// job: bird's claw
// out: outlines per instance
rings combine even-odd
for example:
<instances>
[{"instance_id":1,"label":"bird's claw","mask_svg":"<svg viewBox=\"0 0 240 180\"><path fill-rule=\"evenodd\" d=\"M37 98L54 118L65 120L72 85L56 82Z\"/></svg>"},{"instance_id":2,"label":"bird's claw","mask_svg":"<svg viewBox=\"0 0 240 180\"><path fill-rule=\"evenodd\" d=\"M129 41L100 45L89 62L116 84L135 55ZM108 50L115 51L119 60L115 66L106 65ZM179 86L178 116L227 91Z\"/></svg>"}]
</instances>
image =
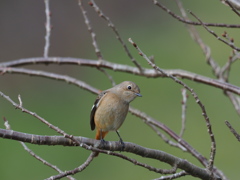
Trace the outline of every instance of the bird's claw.
<instances>
[{"instance_id":1,"label":"bird's claw","mask_svg":"<svg viewBox=\"0 0 240 180\"><path fill-rule=\"evenodd\" d=\"M121 145L121 149L120 152L123 151L124 151L125 147L125 145L122 139L121 140L121 137L119 141Z\"/></svg>"},{"instance_id":2,"label":"bird's claw","mask_svg":"<svg viewBox=\"0 0 240 180\"><path fill-rule=\"evenodd\" d=\"M100 142L100 147L103 148L104 148L104 147L106 143L107 142L103 139L101 139Z\"/></svg>"}]
</instances>

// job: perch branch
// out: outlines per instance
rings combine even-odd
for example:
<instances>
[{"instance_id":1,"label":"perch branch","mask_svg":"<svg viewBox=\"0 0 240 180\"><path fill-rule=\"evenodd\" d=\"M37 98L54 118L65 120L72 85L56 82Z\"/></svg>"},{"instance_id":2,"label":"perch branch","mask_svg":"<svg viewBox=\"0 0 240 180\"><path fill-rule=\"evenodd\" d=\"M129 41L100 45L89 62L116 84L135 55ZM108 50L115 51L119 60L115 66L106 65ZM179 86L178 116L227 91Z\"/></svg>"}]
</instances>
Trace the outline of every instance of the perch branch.
<instances>
[{"instance_id":1,"label":"perch branch","mask_svg":"<svg viewBox=\"0 0 240 180\"><path fill-rule=\"evenodd\" d=\"M204 180L209 180L210 176L208 172L204 169L198 167L194 165L186 160L176 157L163 151L146 148L133 143L125 142L125 151L147 158L159 160L183 170L195 177L198 177ZM71 140L66 138L62 136L43 136L24 133L19 132L11 130L0 129L0 137L8 139L16 140L29 143L41 145L55 145L74 146L77 144ZM101 142L99 140L91 139L83 137L74 137L80 145L84 144L88 145L89 149L87 150L95 150L94 145ZM121 151L122 145L118 142L106 141L103 148L107 151L102 152L108 154L108 151L117 151ZM214 179L219 179L216 175Z\"/></svg>"},{"instance_id":2,"label":"perch branch","mask_svg":"<svg viewBox=\"0 0 240 180\"><path fill-rule=\"evenodd\" d=\"M10 130L4 130L0 129L0 137L11 139L14 139L19 141L26 142L34 144L49 145L55 145L59 144L64 145L70 144L72 146L78 145L88 150L97 151L103 153L109 154L116 155L116 154L106 151L107 150L113 151L117 150L121 150L121 144L118 142L111 143L109 146L109 149L106 149L106 142L104 145L104 150L100 150L94 146L98 145L97 146L101 145L100 141L91 139L85 138L80 137L80 140L79 140L71 135L66 134L65 132L54 126L39 116L24 108L12 101L10 97L7 96L2 93L0 93L1 96L11 103L14 107L23 111L33 116L49 126L51 128L63 135L63 139L58 136L46 136L30 135L25 133L21 133ZM177 159L176 158L172 159L171 158L172 155L169 155L161 151L154 150L146 148L130 143L129 142L130 146L128 146L128 143L125 143L125 151L137 154L141 156L159 160L168 163L174 167L179 168L185 167L185 160ZM190 171L196 170L194 164L193 167L187 162L188 166L182 170L184 170L187 172L186 168ZM163 172L172 172L174 169L167 171L160 171ZM155 157L156 151L161 153ZM142 167L151 168L150 166L144 166ZM153 154L149 156L149 151ZM84 164L80 167L85 166ZM141 166L141 165L139 163L137 164ZM152 169L155 170L157 169ZM69 174L64 174L67 175Z\"/></svg>"}]
</instances>

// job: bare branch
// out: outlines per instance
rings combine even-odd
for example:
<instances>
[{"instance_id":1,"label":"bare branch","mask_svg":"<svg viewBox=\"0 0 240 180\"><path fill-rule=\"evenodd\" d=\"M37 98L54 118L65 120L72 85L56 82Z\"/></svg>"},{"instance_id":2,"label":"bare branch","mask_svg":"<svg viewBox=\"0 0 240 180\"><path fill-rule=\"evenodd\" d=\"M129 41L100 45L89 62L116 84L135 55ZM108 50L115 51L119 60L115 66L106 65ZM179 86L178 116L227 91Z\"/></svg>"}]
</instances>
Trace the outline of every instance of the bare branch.
<instances>
[{"instance_id":1,"label":"bare branch","mask_svg":"<svg viewBox=\"0 0 240 180\"><path fill-rule=\"evenodd\" d=\"M7 130L11 130L11 127L7 119L5 118L7 117L3 117L4 125L5 126Z\"/></svg>"},{"instance_id":2,"label":"bare branch","mask_svg":"<svg viewBox=\"0 0 240 180\"><path fill-rule=\"evenodd\" d=\"M29 149L25 143L21 142L20 142L21 144L28 153L36 159L43 163L45 165L46 165L60 173L65 173L57 167L58 166L53 165L42 158L34 153L33 151ZM76 179L70 176L67 176L68 179L72 180L76 180Z\"/></svg>"},{"instance_id":3,"label":"bare branch","mask_svg":"<svg viewBox=\"0 0 240 180\"><path fill-rule=\"evenodd\" d=\"M232 54L229 57L229 58L225 64L221 69L220 74L221 78L226 82L228 82L230 72L232 64L237 61L240 57L240 53L235 50L232 50ZM229 38L227 32L223 32L225 33L221 36L223 36L229 40L229 41L233 41L234 40L231 38ZM231 42L233 43L235 42Z\"/></svg>"},{"instance_id":4,"label":"bare branch","mask_svg":"<svg viewBox=\"0 0 240 180\"><path fill-rule=\"evenodd\" d=\"M99 46L95 32L94 32L90 17L85 6L87 2L80 0L77 1L87 28L91 37L94 50L98 60L63 57L49 57L50 42L51 36L51 23L50 0L44 0L46 21L45 28L45 41L43 47L43 57L37 57L21 59L0 63L0 75L4 75L15 74L20 74L63 81L65 83L69 83L95 94L99 94L100 90L82 81L70 76L55 73L47 72L44 69L38 70L31 69L35 67L39 69L37 65L41 64L46 65L50 64L61 65L59 64L91 67L100 71L115 85L112 73L116 71L128 74L151 78L162 78L167 77L184 87L182 94L182 126L179 135L160 121L152 117L137 109L130 107L129 112L133 114L140 119L165 142L169 145L177 148L191 155L202 164L197 166L188 161L163 151L143 147L133 143L125 142L125 153L117 152L122 150L122 145L118 142L107 141L106 143L101 143L101 141L84 137L76 137L64 131L37 114L23 107L23 102L20 95L18 95L18 101L14 102L11 98L0 91L0 95L17 109L37 119L61 135L62 136L45 136L23 133L12 130L7 119L3 117L6 129L0 129L0 138L20 141L25 150L32 156L44 164L57 171L56 175L50 175L49 180L66 177L72 180L75 180L71 176L86 169L96 157L96 153L100 153L120 158L133 164L151 171L157 174L158 179L173 179L180 178L186 175L208 180L227 180L227 177L218 168L214 166L216 149L215 135L206 110L197 93L181 78L218 88L229 98L238 114L240 115L240 86L236 86L230 83L230 73L234 70L233 65L240 57L240 49L234 41L234 39L229 37L226 30L221 37L209 28L211 27L240 28L240 24L211 23L207 23L191 12L189 13L194 17L189 18L180 0L176 0L178 6L182 16L166 7L159 1L153 0L152 6L156 6L157 10L164 11L171 18L175 19L187 27L193 40L198 44L205 56L206 61L212 69L216 79L211 78L183 70L179 69L163 69L157 66L155 59L148 57L130 38L129 40L143 58L150 64L151 68L144 68L132 55L116 27L110 19L103 11L94 0L89 0L88 4L95 10L99 17L103 19L113 32L133 64L130 66L105 60ZM183 139L186 125L187 91L189 91L200 108L207 128L211 143L210 157L206 158ZM86 159L84 163L74 167L69 170L64 171L40 157L27 147L23 142L41 145L76 146L83 148L91 153ZM230 57L222 67L213 59L210 48L204 43L194 26L203 26L205 30L220 41L224 43L231 48ZM161 169L139 161L129 157L130 153L142 157L159 161L171 166L169 169ZM240 17L238 4L239 0L219 0L224 2ZM240 136L227 120L226 124L234 136L240 141ZM22 68L26 65L31 65L30 67ZM167 174L162 176L159 174Z\"/></svg>"},{"instance_id":5,"label":"bare branch","mask_svg":"<svg viewBox=\"0 0 240 180\"><path fill-rule=\"evenodd\" d=\"M82 2L82 0L78 0L78 4L80 8L83 15L85 21L84 21L87 27L92 39L92 43L94 48L95 48L95 52L97 56L100 61L103 60L103 57L98 45L98 44L96 40L96 36L95 32L94 32L92 27L90 23L90 21L87 15L87 12L84 8Z\"/></svg>"},{"instance_id":6,"label":"bare branch","mask_svg":"<svg viewBox=\"0 0 240 180\"><path fill-rule=\"evenodd\" d=\"M8 68L11 67L21 66L24 65L37 64L41 63L42 64L72 64L85 66L96 67L100 67L122 72L129 73L141 76L153 78L162 77L166 77L166 75L156 71L155 69L143 69L143 72L141 73L138 68L126 65L114 63L109 62L104 60L99 63L100 61L75 58L69 58L53 57L49 58L37 57L38 58L33 58L21 59L13 61L0 63L0 71L2 74L7 73L19 73L33 75L37 76L41 76L41 71L33 71L33 73L29 70L13 68ZM223 90L232 92L240 95L240 87L218 80L210 78L197 74L183 70L175 69L164 69L165 72L170 75L188 79L193 81L198 82L219 88ZM60 75L61 77L67 81L70 80L66 76ZM50 78L52 73L48 73ZM73 79L69 82L73 83L74 81ZM48 76L43 75L46 77Z\"/></svg>"},{"instance_id":7,"label":"bare branch","mask_svg":"<svg viewBox=\"0 0 240 180\"><path fill-rule=\"evenodd\" d=\"M58 167L51 164L39 156L35 154L32 150L30 150L24 142L20 142L21 146L22 145L24 149L25 150L33 157L41 162L45 165L46 165L60 173L62 173L62 172ZM7 130L11 130L10 125L6 118L4 116L4 122L5 122L4 124ZM76 179L70 176L67 176L67 178L71 180L75 180ZM22 100L19 97L20 101Z\"/></svg>"},{"instance_id":8,"label":"bare branch","mask_svg":"<svg viewBox=\"0 0 240 180\"><path fill-rule=\"evenodd\" d=\"M125 151L147 158L159 160L168 164L174 167L184 170L191 175L195 177L198 177L205 180L209 180L210 176L206 170L198 167L192 164L186 160L179 158L162 151L146 148L133 143L124 142L125 146ZM15 140L32 143L32 144L47 145L62 145L66 146L68 145L75 146L76 144L62 136L42 136L23 133L17 132L12 130L8 130L0 129L0 137ZM81 147L84 145L87 150L98 150L92 146L96 144L100 144L100 140L96 140L82 137L75 137L75 140L77 140ZM107 154L112 153L108 151L122 151L121 150L121 144L118 142L106 141L103 148L107 151L99 151ZM214 179L219 179L216 175Z\"/></svg>"},{"instance_id":9,"label":"bare branch","mask_svg":"<svg viewBox=\"0 0 240 180\"><path fill-rule=\"evenodd\" d=\"M60 174L53 176L52 175L49 179L48 177L47 180L52 180L59 179L63 177L65 177L69 175L73 175L84 170L93 160L95 156L93 152L92 152L84 163L80 166L74 169L69 171L61 172Z\"/></svg>"},{"instance_id":10,"label":"bare branch","mask_svg":"<svg viewBox=\"0 0 240 180\"><path fill-rule=\"evenodd\" d=\"M211 56L211 49L204 43L196 29L193 25L186 24L186 26L192 38L200 47L205 55L205 56L207 63L211 66L213 71L217 78L218 77L219 77L220 70L220 66L218 64ZM185 10L180 0L176 0L178 7L182 15L185 20L189 21L189 19Z\"/></svg>"},{"instance_id":11,"label":"bare branch","mask_svg":"<svg viewBox=\"0 0 240 180\"><path fill-rule=\"evenodd\" d=\"M71 135L68 134L59 128L50 123L46 120L35 113L30 111L27 109L26 109L13 101L10 97L5 95L4 93L0 92L0 96L1 96L11 103L16 109L20 109L21 111L30 115L36 118L41 121L41 122L45 124L50 128L54 130L65 137L66 138L70 139L75 143L78 145L79 145L77 140L75 140L75 138Z\"/></svg>"},{"instance_id":12,"label":"bare branch","mask_svg":"<svg viewBox=\"0 0 240 180\"><path fill-rule=\"evenodd\" d=\"M99 93L100 91L84 82L76 79L69 76L62 75L54 73L52 73L41 71L32 70L20 68L0 68L0 72L6 73L7 72L11 73L24 74L32 76L36 76L48 78L58 80L65 81L66 83L73 84L77 86L87 90L95 94Z\"/></svg>"},{"instance_id":13,"label":"bare branch","mask_svg":"<svg viewBox=\"0 0 240 180\"><path fill-rule=\"evenodd\" d=\"M233 0L228 1L230 0L222 0L223 2L229 6L230 6L230 7L234 13L236 13L240 18L240 13L235 9L238 9L239 11L240 7L239 1Z\"/></svg>"},{"instance_id":14,"label":"bare branch","mask_svg":"<svg viewBox=\"0 0 240 180\"><path fill-rule=\"evenodd\" d=\"M153 0L153 3L160 8L169 14L174 18L181 22L188 24L195 25L202 25L202 23L198 22L188 21L190 20L185 20L179 16L174 13L169 9L160 3L156 0ZM240 28L240 25L236 24L229 24L213 23L205 23L203 22L204 25L207 26L221 27L232 28Z\"/></svg>"},{"instance_id":15,"label":"bare branch","mask_svg":"<svg viewBox=\"0 0 240 180\"><path fill-rule=\"evenodd\" d=\"M19 105L21 108L23 106L23 102L22 102L20 94L18 95Z\"/></svg>"},{"instance_id":16,"label":"bare branch","mask_svg":"<svg viewBox=\"0 0 240 180\"><path fill-rule=\"evenodd\" d=\"M185 152L188 150L180 144L178 143L176 143L167 138L165 135L158 130L159 126L158 128L154 125L144 119L142 120L151 128L155 131L158 136L162 138L163 141L167 143L171 146L176 147L180 149ZM131 108L130 113L132 109L133 108Z\"/></svg>"},{"instance_id":17,"label":"bare branch","mask_svg":"<svg viewBox=\"0 0 240 180\"><path fill-rule=\"evenodd\" d=\"M140 111L132 107L130 107L129 112L147 122L149 123L147 124L151 124L161 129L165 132L172 138L175 140L181 145L185 148L186 148L187 152L188 152L194 156L203 166L207 167L208 163L208 160L195 149L183 139L180 137L174 132L165 125L162 123ZM214 168L214 172L219 176L224 178L225 179L224 175L221 171L216 168Z\"/></svg>"},{"instance_id":18,"label":"bare branch","mask_svg":"<svg viewBox=\"0 0 240 180\"><path fill-rule=\"evenodd\" d=\"M44 51L44 55L43 55L45 58L48 57L49 53L50 42L51 28L51 14L49 4L49 0L44 0L45 6L46 22L45 29L46 27L45 43Z\"/></svg>"},{"instance_id":19,"label":"bare branch","mask_svg":"<svg viewBox=\"0 0 240 180\"><path fill-rule=\"evenodd\" d=\"M182 127L179 135L182 139L183 134L185 130L186 120L186 112L187 104L186 106L187 100L187 96L186 89L182 89L182 98L183 96L182 103Z\"/></svg>"},{"instance_id":20,"label":"bare branch","mask_svg":"<svg viewBox=\"0 0 240 180\"><path fill-rule=\"evenodd\" d=\"M206 30L215 37L222 42L234 49L238 51L240 51L240 48L239 48L235 46L234 45L232 42L228 42L221 38L213 31L208 28L200 19L200 18L197 17L193 12L189 11L190 14L197 19Z\"/></svg>"},{"instance_id":21,"label":"bare branch","mask_svg":"<svg viewBox=\"0 0 240 180\"><path fill-rule=\"evenodd\" d=\"M110 74L106 72L107 71L102 68L97 68L98 70L105 74L110 81L112 85L113 86L117 85L116 84L113 78Z\"/></svg>"},{"instance_id":22,"label":"bare branch","mask_svg":"<svg viewBox=\"0 0 240 180\"><path fill-rule=\"evenodd\" d=\"M131 54L125 43L122 39L117 29L110 19L111 18L107 17L97 5L94 0L91 0L89 3L89 5L93 7L94 9L98 14L98 15L106 21L107 21L108 25L113 31L116 35L116 37L119 41L123 47L125 51L131 60L135 65L137 68L138 66L139 71L142 72L142 68L141 66L134 58Z\"/></svg>"},{"instance_id":23,"label":"bare branch","mask_svg":"<svg viewBox=\"0 0 240 180\"><path fill-rule=\"evenodd\" d=\"M93 146L95 146L94 144L90 144L94 141L92 140L91 140L87 142L83 142L79 141L76 137L71 136L65 133L65 132L54 126L39 116L24 108L18 105L7 96L2 93L0 93L0 95L13 104L16 108L21 110L35 117L41 121L46 124L51 128L63 135L65 139L62 139L56 136L53 137L45 136L27 135L29 134L23 133L15 132L11 130L5 130L5 131L0 129L0 136L4 138L14 139L17 140L25 142L36 143L44 145L48 143L50 143L50 145L54 145L54 141L55 141L55 145L61 143L73 145L77 144L86 149L91 150L97 150L92 147L90 147L86 144L89 144ZM182 161L181 159L177 158L172 159L171 154L170 156L163 152L149 149L141 147L137 145L135 145L131 146L131 142L129 147L127 142L125 142L125 151L127 152L131 152L142 156L146 156L146 154L150 155L152 151L152 155L149 156L149 158L158 159L171 165L174 167L179 168L185 167L185 163L186 164L185 160ZM78 172L82 170L87 167L87 165L92 161L88 160L84 164L77 168L72 171L68 171L68 173L62 173L58 176L66 176L71 174L75 172ZM103 147L107 150L114 150L117 146L121 151L121 145L118 141L116 146L116 144L112 145L110 144L108 148L110 149L106 149L106 142ZM190 164L187 162L188 166L186 168L193 168L196 170L194 165ZM173 172L172 170L170 171L161 171L164 172ZM65 138L68 138L73 141L70 141L66 139ZM199 172L201 177L203 172ZM156 153L160 153L160 157ZM84 140L83 138L80 138L80 140ZM103 153L109 153L104 151L103 151ZM95 142L98 140L94 140ZM180 164L182 163L182 167ZM185 168L183 170L187 170ZM168 158L164 157L167 156Z\"/></svg>"},{"instance_id":24,"label":"bare branch","mask_svg":"<svg viewBox=\"0 0 240 180\"><path fill-rule=\"evenodd\" d=\"M240 97L233 94L229 92L224 93L228 96L236 111L239 116L240 116Z\"/></svg>"},{"instance_id":25,"label":"bare branch","mask_svg":"<svg viewBox=\"0 0 240 180\"><path fill-rule=\"evenodd\" d=\"M56 136L55 137L43 136L29 135L25 133L21 133L12 131L8 132L5 131L0 129L0 136L4 138L14 139L20 141L43 145L49 144L50 145L62 144L63 143L65 145L70 143L70 145L81 145L79 146L86 148L84 149L98 151L98 149L89 146L88 144L92 145L93 146L98 146L102 143L98 144L99 141L93 145L92 140L85 142L79 142L76 137L67 134L62 130L57 127L54 126L44 119L36 114L15 103L12 99L1 92L0 91L0 95L7 100L16 108L33 116L56 131L61 134L66 138L72 140L71 142L60 139ZM135 164L146 168L153 171L162 173L166 174L175 172L177 167L178 167L178 161L172 162L170 159L168 163L173 166L173 169L167 170L157 169L148 165L141 163L138 162L130 159L125 156L120 156L122 158L134 163ZM81 171L87 167L91 161L87 160L84 164L77 168L73 170L62 173L56 176L56 178L63 177L72 174L74 174ZM132 150L128 150L126 144L125 146L125 151L129 152L136 153L135 150L139 151L139 149L136 149L136 145L133 145L132 149L134 149L134 151ZM100 150L99 152L110 154L108 152ZM38 160L42 160L40 157L35 156ZM165 162L162 157L160 160ZM118 146L121 145L118 141ZM50 177L54 180L55 177ZM117 154L111 153L114 155L119 155ZM82 137L80 140L84 140ZM109 148L112 148L111 144ZM144 156L146 155L140 154L138 154ZM18 101L22 102L21 99ZM148 148L147 151L149 151ZM98 140L93 140L96 141ZM105 144L104 147L105 149ZM121 146L120 149L121 151ZM154 157L149 157L152 158Z\"/></svg>"},{"instance_id":26,"label":"bare branch","mask_svg":"<svg viewBox=\"0 0 240 180\"><path fill-rule=\"evenodd\" d=\"M176 179L180 177L182 177L188 175L185 171L181 171L181 172L171 175L167 176L163 176L159 178L153 180L169 180Z\"/></svg>"},{"instance_id":27,"label":"bare branch","mask_svg":"<svg viewBox=\"0 0 240 180\"><path fill-rule=\"evenodd\" d=\"M188 86L184 83L175 77L171 75L166 73L165 71L158 67L153 63L149 60L149 59L137 45L136 43L132 41L133 40L129 38L129 42L137 49L139 53L152 67L153 68L168 77L175 81L177 83L181 85L190 92L196 101L197 105L198 104L202 111L202 114L204 117L211 142L211 149L209 162L207 167L212 177L213 175L213 165L216 152L216 145L215 138L213 133L211 124L205 108L195 91Z\"/></svg>"},{"instance_id":28,"label":"bare branch","mask_svg":"<svg viewBox=\"0 0 240 180\"><path fill-rule=\"evenodd\" d=\"M206 45L205 45L203 41L200 37L197 31L194 26L190 25L187 25L187 27L193 39L198 43L206 57L207 62L212 68L213 72L218 79L224 82L228 82L228 79L230 71L231 66L238 58L239 60L239 53L235 50L232 51L233 55L229 57L229 59L223 67L221 68L211 56L211 52L209 47ZM240 107L238 97L233 95L231 92L225 91L224 90L225 93L229 98L238 114L240 115ZM178 6L181 12L183 17L185 20L189 20L187 16L186 12L180 0L176 0ZM230 42L234 45L234 43L231 37L230 39L226 31L221 35L224 37Z\"/></svg>"},{"instance_id":29,"label":"bare branch","mask_svg":"<svg viewBox=\"0 0 240 180\"><path fill-rule=\"evenodd\" d=\"M240 143L240 136L236 131L231 125L228 121L225 121L225 123L232 133L236 138Z\"/></svg>"},{"instance_id":30,"label":"bare branch","mask_svg":"<svg viewBox=\"0 0 240 180\"><path fill-rule=\"evenodd\" d=\"M175 173L177 169L177 165L176 164L171 168L173 169L162 169L156 168L147 164L143 163L140 162L136 160L123 155L124 154L121 154L113 152L109 152L108 154L110 155L114 155L130 162L134 164L135 165L148 169L150 171L151 171L162 174L170 174Z\"/></svg>"}]
</instances>

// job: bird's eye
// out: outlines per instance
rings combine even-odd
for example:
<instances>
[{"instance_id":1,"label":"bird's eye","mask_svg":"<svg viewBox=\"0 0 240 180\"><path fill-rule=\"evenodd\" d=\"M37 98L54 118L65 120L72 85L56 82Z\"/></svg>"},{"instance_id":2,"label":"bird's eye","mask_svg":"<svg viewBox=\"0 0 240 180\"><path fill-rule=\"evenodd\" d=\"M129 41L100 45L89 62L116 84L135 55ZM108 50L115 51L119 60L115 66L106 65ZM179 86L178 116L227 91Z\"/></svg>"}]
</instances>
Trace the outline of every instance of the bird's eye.
<instances>
[{"instance_id":1,"label":"bird's eye","mask_svg":"<svg viewBox=\"0 0 240 180\"><path fill-rule=\"evenodd\" d=\"M130 90L131 90L131 86L129 85L126 87Z\"/></svg>"}]
</instances>

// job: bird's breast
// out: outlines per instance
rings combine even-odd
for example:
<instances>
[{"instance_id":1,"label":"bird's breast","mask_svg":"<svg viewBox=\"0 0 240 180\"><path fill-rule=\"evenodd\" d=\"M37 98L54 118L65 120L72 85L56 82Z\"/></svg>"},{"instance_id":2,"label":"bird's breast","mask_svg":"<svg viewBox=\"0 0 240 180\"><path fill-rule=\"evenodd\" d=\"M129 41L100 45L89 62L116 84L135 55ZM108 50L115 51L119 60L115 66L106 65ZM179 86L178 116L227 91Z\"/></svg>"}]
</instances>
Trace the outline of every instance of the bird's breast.
<instances>
[{"instance_id":1,"label":"bird's breast","mask_svg":"<svg viewBox=\"0 0 240 180\"><path fill-rule=\"evenodd\" d=\"M129 104L128 104L114 96L109 96L108 98L104 98L99 102L95 115L94 119L96 127L99 129L101 129L103 131L114 131L118 130L124 121L128 112Z\"/></svg>"}]
</instances>

